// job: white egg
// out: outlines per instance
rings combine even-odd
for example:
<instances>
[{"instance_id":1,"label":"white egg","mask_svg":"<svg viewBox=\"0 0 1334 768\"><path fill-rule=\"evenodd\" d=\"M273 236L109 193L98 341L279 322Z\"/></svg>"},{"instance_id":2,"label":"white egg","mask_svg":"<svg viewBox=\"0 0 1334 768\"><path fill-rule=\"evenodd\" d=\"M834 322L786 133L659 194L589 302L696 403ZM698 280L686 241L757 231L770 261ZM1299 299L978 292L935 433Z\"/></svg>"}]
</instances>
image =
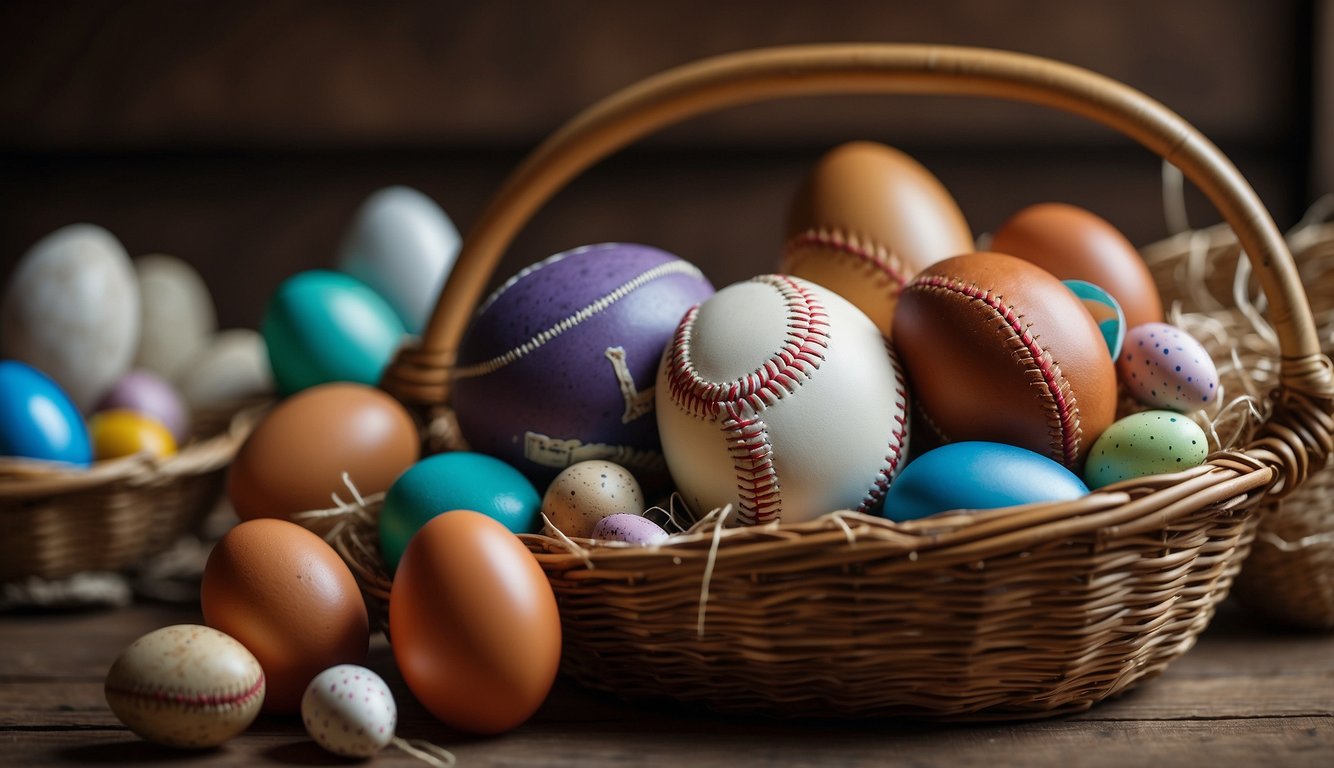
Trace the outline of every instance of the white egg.
<instances>
[{"instance_id":1,"label":"white egg","mask_svg":"<svg viewBox=\"0 0 1334 768\"><path fill-rule=\"evenodd\" d=\"M431 199L417 190L401 185L378 190L364 202L347 232L339 249L338 264L340 269L368 284L390 303L410 333L420 333L428 320L444 282L455 262L461 242L457 229L442 209Z\"/></svg>"},{"instance_id":2,"label":"white egg","mask_svg":"<svg viewBox=\"0 0 1334 768\"><path fill-rule=\"evenodd\" d=\"M188 404L195 409L216 407L253 397L265 396L274 392L274 384L264 340L258 332L250 329L231 329L217 334L206 348L188 363L179 380L179 391Z\"/></svg>"},{"instance_id":3,"label":"white egg","mask_svg":"<svg viewBox=\"0 0 1334 768\"><path fill-rule=\"evenodd\" d=\"M550 523L567 536L581 538L593 538L595 528L602 519L618 514L640 515L644 509L644 500L641 488L632 474L620 465L605 460L590 460L573 464L561 471L548 487L543 497L541 511ZM546 533L552 535L549 526Z\"/></svg>"},{"instance_id":4,"label":"white egg","mask_svg":"<svg viewBox=\"0 0 1334 768\"><path fill-rule=\"evenodd\" d=\"M358 665L345 664L329 668L315 677L308 686L303 696L301 706L303 721L308 734L325 750L347 757L368 757L377 753L393 739L397 723L396 703L384 680L374 672Z\"/></svg>"},{"instance_id":5,"label":"white egg","mask_svg":"<svg viewBox=\"0 0 1334 768\"><path fill-rule=\"evenodd\" d=\"M141 317L139 291L132 263L120 242L104 228L89 224L75 224L57 230L36 243L22 258L0 303L0 344L4 356L20 360L45 372L62 387L81 410L88 411L106 391L130 369L139 342Z\"/></svg>"},{"instance_id":6,"label":"white egg","mask_svg":"<svg viewBox=\"0 0 1334 768\"><path fill-rule=\"evenodd\" d=\"M136 367L147 369L170 380L177 379L187 364L206 347L217 326L216 310L211 296L203 279L193 266L178 258L166 255L147 255L134 260L142 310L142 325L140 342L136 359Z\"/></svg>"}]
</instances>

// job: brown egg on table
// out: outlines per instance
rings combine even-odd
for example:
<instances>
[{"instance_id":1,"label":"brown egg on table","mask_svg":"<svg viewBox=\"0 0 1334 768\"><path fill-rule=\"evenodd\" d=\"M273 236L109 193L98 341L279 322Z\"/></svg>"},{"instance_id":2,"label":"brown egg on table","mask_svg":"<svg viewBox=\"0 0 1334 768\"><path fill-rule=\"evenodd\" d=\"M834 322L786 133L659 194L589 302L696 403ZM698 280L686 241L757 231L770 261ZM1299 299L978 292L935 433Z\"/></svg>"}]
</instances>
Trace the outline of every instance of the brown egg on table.
<instances>
[{"instance_id":1,"label":"brown egg on table","mask_svg":"<svg viewBox=\"0 0 1334 768\"><path fill-rule=\"evenodd\" d=\"M1098 326L1078 298L1059 279L1037 266L1007 254L975 253L947 259L923 270L902 292L894 318L893 339L924 421L943 442L980 440L1017 446L1042 454L1078 473L1092 444L1115 418L1117 390L1114 366Z\"/></svg>"},{"instance_id":2,"label":"brown egg on table","mask_svg":"<svg viewBox=\"0 0 1334 768\"><path fill-rule=\"evenodd\" d=\"M1083 280L1103 288L1119 303L1125 315L1127 328L1151 322L1164 322L1164 312L1158 289L1147 266L1135 248L1117 228L1098 215L1076 206L1060 203L1042 203L1022 209L1001 225L992 236L990 250L1015 256L1035 264L1063 280Z\"/></svg>"},{"instance_id":3,"label":"brown egg on table","mask_svg":"<svg viewBox=\"0 0 1334 768\"><path fill-rule=\"evenodd\" d=\"M307 684L322 671L338 664L364 664L369 642L369 621L365 604L353 575L338 554L320 537L296 524L281 520L259 519L238 524L216 544L206 563L201 585L201 601L205 624L235 638L253 654L262 667L268 684L263 710L284 713L298 712Z\"/></svg>"},{"instance_id":4,"label":"brown egg on table","mask_svg":"<svg viewBox=\"0 0 1334 768\"><path fill-rule=\"evenodd\" d=\"M479 734L499 734L526 721L544 701L554 681L561 656L561 626L554 593L544 573L522 542L501 523L478 512L454 509L428 521L410 541L395 574L390 599L390 631L396 663L412 694L437 718L451 727Z\"/></svg>"},{"instance_id":5,"label":"brown egg on table","mask_svg":"<svg viewBox=\"0 0 1334 768\"><path fill-rule=\"evenodd\" d=\"M362 384L339 382L312 387L286 399L269 412L238 451L228 474L228 496L242 520L262 518L291 519L295 513L332 507L331 493L349 497L342 476L345 471L363 496L387 490L397 477L418 460L420 448L418 432L410 415L396 400L382 391Z\"/></svg>"},{"instance_id":6,"label":"brown egg on table","mask_svg":"<svg viewBox=\"0 0 1334 768\"><path fill-rule=\"evenodd\" d=\"M925 167L899 150L873 142L860 141L842 145L825 154L805 180L790 208L785 238L785 250L780 271L812 281L843 296L869 316L885 336L889 336L895 301L902 286L919 270L942 259L975 250L972 233L960 209L944 185Z\"/></svg>"}]
</instances>

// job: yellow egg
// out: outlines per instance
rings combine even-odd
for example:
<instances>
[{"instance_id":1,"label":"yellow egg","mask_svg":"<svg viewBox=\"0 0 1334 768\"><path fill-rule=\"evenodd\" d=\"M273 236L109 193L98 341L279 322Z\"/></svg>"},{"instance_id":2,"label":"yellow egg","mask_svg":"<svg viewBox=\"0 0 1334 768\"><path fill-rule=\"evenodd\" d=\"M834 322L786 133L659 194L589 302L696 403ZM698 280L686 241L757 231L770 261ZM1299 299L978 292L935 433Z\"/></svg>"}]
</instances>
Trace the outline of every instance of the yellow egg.
<instances>
[{"instance_id":1,"label":"yellow egg","mask_svg":"<svg viewBox=\"0 0 1334 768\"><path fill-rule=\"evenodd\" d=\"M93 446L94 460L99 461L146 452L158 458L164 458L176 454L177 446L169 430L157 420L131 410L116 409L95 413L89 420L89 432Z\"/></svg>"}]
</instances>

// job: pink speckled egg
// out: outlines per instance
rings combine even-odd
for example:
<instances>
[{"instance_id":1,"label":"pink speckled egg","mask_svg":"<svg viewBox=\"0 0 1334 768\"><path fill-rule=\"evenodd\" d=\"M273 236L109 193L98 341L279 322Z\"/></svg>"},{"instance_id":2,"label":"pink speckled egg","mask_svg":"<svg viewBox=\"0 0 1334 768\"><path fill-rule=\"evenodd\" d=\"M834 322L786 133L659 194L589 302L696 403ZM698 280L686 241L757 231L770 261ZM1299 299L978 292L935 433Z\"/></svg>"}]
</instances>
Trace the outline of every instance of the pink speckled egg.
<instances>
[{"instance_id":1,"label":"pink speckled egg","mask_svg":"<svg viewBox=\"0 0 1334 768\"><path fill-rule=\"evenodd\" d=\"M375 754L393 739L397 723L397 711L393 696L383 679L373 671L358 665L344 664L329 668L314 678L305 690L301 706L304 725L309 735L324 749L344 757L369 757Z\"/></svg>"},{"instance_id":2,"label":"pink speckled egg","mask_svg":"<svg viewBox=\"0 0 1334 768\"><path fill-rule=\"evenodd\" d=\"M619 513L601 519L593 529L592 538L607 541L615 541L648 546L660 543L668 537L667 532L651 520L635 514Z\"/></svg>"},{"instance_id":3,"label":"pink speckled egg","mask_svg":"<svg viewBox=\"0 0 1334 768\"><path fill-rule=\"evenodd\" d=\"M1181 329L1165 323L1150 322L1136 326L1128 332L1117 365L1118 376L1135 398L1146 405L1186 413L1209 406L1218 398L1219 377L1215 364L1200 343Z\"/></svg>"}]
</instances>

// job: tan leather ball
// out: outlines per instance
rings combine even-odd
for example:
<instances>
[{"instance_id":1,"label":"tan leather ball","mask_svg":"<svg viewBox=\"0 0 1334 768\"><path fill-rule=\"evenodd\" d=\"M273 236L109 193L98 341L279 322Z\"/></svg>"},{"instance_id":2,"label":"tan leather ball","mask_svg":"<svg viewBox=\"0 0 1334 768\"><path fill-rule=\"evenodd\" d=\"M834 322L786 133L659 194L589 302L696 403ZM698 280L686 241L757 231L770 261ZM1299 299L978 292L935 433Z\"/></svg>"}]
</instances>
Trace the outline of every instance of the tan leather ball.
<instances>
[{"instance_id":1,"label":"tan leather ball","mask_svg":"<svg viewBox=\"0 0 1334 768\"><path fill-rule=\"evenodd\" d=\"M981 440L1011 444L1043 454L1078 472L1092 443L1115 419L1116 385L1114 366L1096 323L1079 300L1053 275L1026 261L999 253L974 253L948 259L924 269L902 290L894 318L893 340L928 428L949 441Z\"/></svg>"},{"instance_id":2,"label":"tan leather ball","mask_svg":"<svg viewBox=\"0 0 1334 768\"><path fill-rule=\"evenodd\" d=\"M1062 280L1077 279L1093 283L1111 294L1121 306L1129 329L1150 322L1164 322L1164 312L1160 295L1149 269L1129 240L1109 222L1088 210L1062 203L1044 203L1027 207L1013 215L993 234L990 250L1019 257L1043 268Z\"/></svg>"}]
</instances>

